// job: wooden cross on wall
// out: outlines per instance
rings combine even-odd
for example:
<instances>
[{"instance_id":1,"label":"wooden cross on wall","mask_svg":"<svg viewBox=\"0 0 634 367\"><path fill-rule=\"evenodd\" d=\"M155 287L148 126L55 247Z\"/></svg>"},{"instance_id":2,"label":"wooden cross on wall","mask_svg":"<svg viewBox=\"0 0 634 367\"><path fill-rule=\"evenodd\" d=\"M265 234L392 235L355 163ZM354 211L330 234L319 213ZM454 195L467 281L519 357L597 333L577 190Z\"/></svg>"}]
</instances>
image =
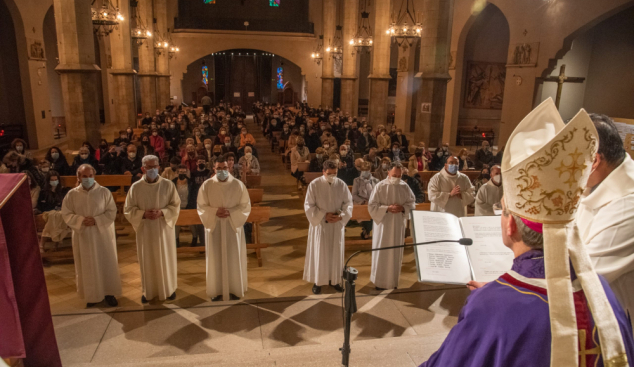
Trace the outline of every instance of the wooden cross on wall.
<instances>
[{"instance_id":1,"label":"wooden cross on wall","mask_svg":"<svg viewBox=\"0 0 634 367\"><path fill-rule=\"evenodd\" d=\"M544 82L557 82L558 84L556 99L555 103L557 108L559 109L561 98L562 91L564 83L583 83L586 79L583 77L569 77L565 75L565 71L566 65L564 64L560 67L560 72L559 76L553 76L545 78L540 78L538 79Z\"/></svg>"}]
</instances>

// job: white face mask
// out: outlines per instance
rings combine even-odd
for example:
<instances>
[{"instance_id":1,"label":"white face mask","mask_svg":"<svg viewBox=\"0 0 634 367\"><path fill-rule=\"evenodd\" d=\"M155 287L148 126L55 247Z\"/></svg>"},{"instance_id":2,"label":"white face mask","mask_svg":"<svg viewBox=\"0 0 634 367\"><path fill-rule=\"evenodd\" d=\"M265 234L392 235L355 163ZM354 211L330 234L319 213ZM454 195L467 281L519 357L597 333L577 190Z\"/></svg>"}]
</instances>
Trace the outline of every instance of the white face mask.
<instances>
[{"instance_id":1,"label":"white face mask","mask_svg":"<svg viewBox=\"0 0 634 367\"><path fill-rule=\"evenodd\" d=\"M252 153L245 153L245 157L248 161L249 160L252 158Z\"/></svg>"},{"instance_id":2,"label":"white face mask","mask_svg":"<svg viewBox=\"0 0 634 367\"><path fill-rule=\"evenodd\" d=\"M398 177L389 177L388 180L389 183L393 185L395 185L399 183L401 179Z\"/></svg>"},{"instance_id":3,"label":"white face mask","mask_svg":"<svg viewBox=\"0 0 634 367\"><path fill-rule=\"evenodd\" d=\"M334 174L328 174L330 175L326 175L326 179L328 183L333 183L335 178L336 178L336 175Z\"/></svg>"},{"instance_id":4,"label":"white face mask","mask_svg":"<svg viewBox=\"0 0 634 367\"><path fill-rule=\"evenodd\" d=\"M209 150L210 148L211 150L211 144L205 144L205 148Z\"/></svg>"},{"instance_id":5,"label":"white face mask","mask_svg":"<svg viewBox=\"0 0 634 367\"><path fill-rule=\"evenodd\" d=\"M129 158L134 159L136 157L136 153L128 153Z\"/></svg>"},{"instance_id":6,"label":"white face mask","mask_svg":"<svg viewBox=\"0 0 634 367\"><path fill-rule=\"evenodd\" d=\"M501 175L498 174L494 176L493 175L492 180L495 182L493 183L500 184L501 182Z\"/></svg>"}]
</instances>

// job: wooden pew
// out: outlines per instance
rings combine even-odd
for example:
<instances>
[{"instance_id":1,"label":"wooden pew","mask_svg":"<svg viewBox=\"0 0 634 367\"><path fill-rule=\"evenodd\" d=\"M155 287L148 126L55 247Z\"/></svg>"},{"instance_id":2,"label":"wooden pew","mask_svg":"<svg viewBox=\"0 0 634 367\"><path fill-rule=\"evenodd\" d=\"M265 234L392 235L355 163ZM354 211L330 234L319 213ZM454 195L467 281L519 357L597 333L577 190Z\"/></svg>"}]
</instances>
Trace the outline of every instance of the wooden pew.
<instances>
[{"instance_id":1,"label":"wooden pew","mask_svg":"<svg viewBox=\"0 0 634 367\"><path fill-rule=\"evenodd\" d=\"M104 187L113 186L118 186L119 190L113 192L113 196L118 209L118 213L121 217L123 213L123 205L125 204L126 196L125 187L131 186L132 175L95 175L95 181ZM61 176L60 181L66 187L75 188L78 184L77 176Z\"/></svg>"},{"instance_id":2,"label":"wooden pew","mask_svg":"<svg viewBox=\"0 0 634 367\"><path fill-rule=\"evenodd\" d=\"M373 220L369 213L367 205L353 205L353 212L350 220L363 221L368 221ZM364 245L373 244L371 239L362 240L351 239L345 238L345 245L348 246ZM429 211L431 204L429 203L422 203L420 204L416 204L416 210L420 210ZM412 238L410 237L405 238L405 243L412 243ZM408 224L409 227L409 221Z\"/></svg>"},{"instance_id":3,"label":"wooden pew","mask_svg":"<svg viewBox=\"0 0 634 367\"><path fill-rule=\"evenodd\" d=\"M323 174L322 172L305 172L304 175L305 180L307 184L320 177L324 175Z\"/></svg>"},{"instance_id":4,"label":"wooden pew","mask_svg":"<svg viewBox=\"0 0 634 367\"><path fill-rule=\"evenodd\" d=\"M256 188L261 187L261 180L262 176L258 175L247 175L247 182L246 184L247 188Z\"/></svg>"},{"instance_id":5,"label":"wooden pew","mask_svg":"<svg viewBox=\"0 0 634 367\"><path fill-rule=\"evenodd\" d=\"M262 267L262 261L261 248L268 248L268 244L261 243L260 232L260 226L261 224L270 220L270 207L252 206L250 214L246 221L253 224L252 236L253 238L253 243L247 245L247 249L254 249L256 252L259 267ZM203 224L202 223L196 209L191 209L187 210L181 210L176 225L182 226L197 225ZM177 250L178 253L205 253L205 247L179 247Z\"/></svg>"},{"instance_id":6,"label":"wooden pew","mask_svg":"<svg viewBox=\"0 0 634 367\"><path fill-rule=\"evenodd\" d=\"M248 189L250 199L252 207L253 206L259 206L259 205L263 200L263 194L264 190L262 189Z\"/></svg>"},{"instance_id":7,"label":"wooden pew","mask_svg":"<svg viewBox=\"0 0 634 367\"><path fill-rule=\"evenodd\" d=\"M297 163L298 171L302 172L306 172L309 170L310 162L303 162L301 163Z\"/></svg>"}]
</instances>

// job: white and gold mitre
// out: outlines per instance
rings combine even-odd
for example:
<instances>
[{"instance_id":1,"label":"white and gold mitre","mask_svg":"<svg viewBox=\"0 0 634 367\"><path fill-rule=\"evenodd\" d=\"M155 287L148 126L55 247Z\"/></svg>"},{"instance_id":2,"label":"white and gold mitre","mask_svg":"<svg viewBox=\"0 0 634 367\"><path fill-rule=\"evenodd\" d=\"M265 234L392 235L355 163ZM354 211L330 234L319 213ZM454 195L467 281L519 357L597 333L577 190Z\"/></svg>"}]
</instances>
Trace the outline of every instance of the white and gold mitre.
<instances>
[{"instance_id":1,"label":"white and gold mitre","mask_svg":"<svg viewBox=\"0 0 634 367\"><path fill-rule=\"evenodd\" d=\"M586 112L582 109L566 126L552 100L548 98L522 120L508 140L501 165L504 182L504 195L507 208L514 214L530 221L541 223L567 223L573 220L582 193L586 185L594 156L598 148L597 133L593 123Z\"/></svg>"},{"instance_id":2,"label":"white and gold mitre","mask_svg":"<svg viewBox=\"0 0 634 367\"><path fill-rule=\"evenodd\" d=\"M579 235L574 219L580 198L589 177L592 163L598 147L598 134L588 114L582 109L568 124L564 124L552 99L548 99L539 105L520 122L508 140L501 165L504 185L504 202L508 211L530 222L542 223L545 269L552 339L551 344L551 367L575 367L579 365L579 342L573 292L583 289L598 331L604 365L613 367L629 366L617 320ZM574 269L578 279L571 281L570 263Z\"/></svg>"}]
</instances>

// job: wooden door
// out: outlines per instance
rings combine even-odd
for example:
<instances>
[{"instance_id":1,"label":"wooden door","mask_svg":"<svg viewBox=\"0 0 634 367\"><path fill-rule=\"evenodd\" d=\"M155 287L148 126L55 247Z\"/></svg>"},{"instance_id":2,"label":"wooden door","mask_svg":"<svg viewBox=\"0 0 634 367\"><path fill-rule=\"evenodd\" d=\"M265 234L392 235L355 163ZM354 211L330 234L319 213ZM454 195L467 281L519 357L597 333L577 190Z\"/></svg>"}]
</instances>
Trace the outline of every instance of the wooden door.
<instances>
[{"instance_id":1,"label":"wooden door","mask_svg":"<svg viewBox=\"0 0 634 367\"><path fill-rule=\"evenodd\" d=\"M244 111L250 111L253 103L257 101L258 96L257 79L255 56L233 56L231 62L230 94L228 99L235 105L240 105Z\"/></svg>"}]
</instances>

